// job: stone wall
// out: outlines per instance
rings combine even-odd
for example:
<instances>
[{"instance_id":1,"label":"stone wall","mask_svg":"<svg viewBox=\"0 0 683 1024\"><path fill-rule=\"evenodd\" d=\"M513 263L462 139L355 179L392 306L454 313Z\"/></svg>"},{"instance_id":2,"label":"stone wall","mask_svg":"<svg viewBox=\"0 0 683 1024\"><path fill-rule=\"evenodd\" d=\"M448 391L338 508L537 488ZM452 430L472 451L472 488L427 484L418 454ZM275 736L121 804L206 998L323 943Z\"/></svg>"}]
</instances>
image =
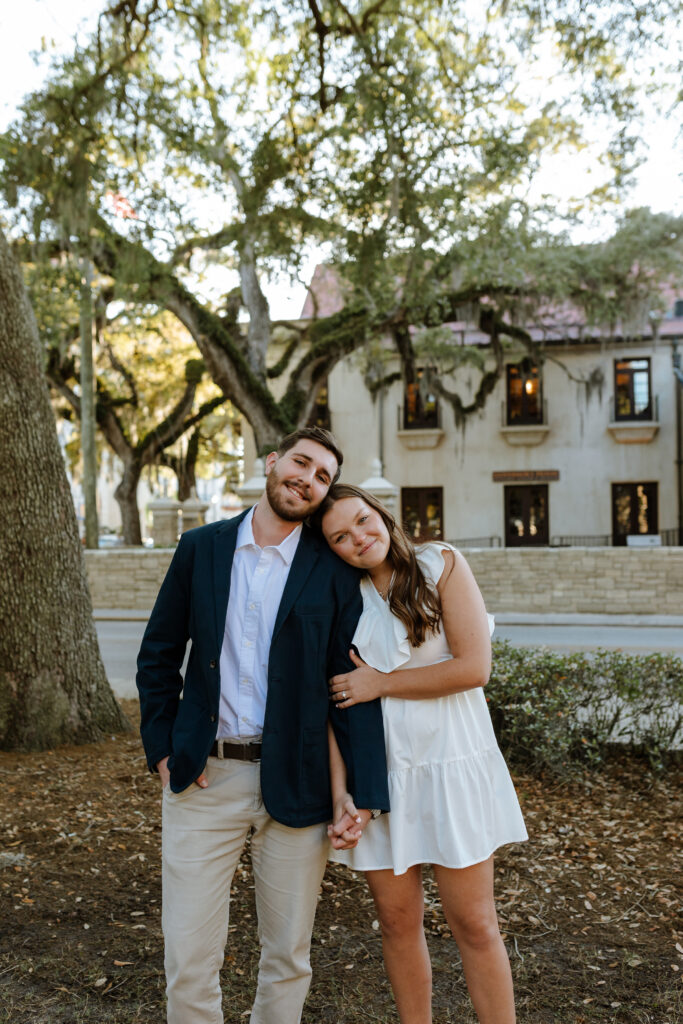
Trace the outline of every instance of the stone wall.
<instances>
[{"instance_id":1,"label":"stone wall","mask_svg":"<svg viewBox=\"0 0 683 1024\"><path fill-rule=\"evenodd\" d=\"M490 610L497 612L683 615L683 548L665 548L642 549L620 548L499 549L473 550L465 553Z\"/></svg>"},{"instance_id":2,"label":"stone wall","mask_svg":"<svg viewBox=\"0 0 683 1024\"><path fill-rule=\"evenodd\" d=\"M683 615L683 548L648 548L481 549L464 552L479 584L489 610L493 612L636 614ZM150 610L173 553L170 549L149 550L86 551L86 563L94 609Z\"/></svg>"},{"instance_id":3,"label":"stone wall","mask_svg":"<svg viewBox=\"0 0 683 1024\"><path fill-rule=\"evenodd\" d=\"M173 554L173 549L114 549L85 552L87 574L94 609L108 609L151 610Z\"/></svg>"}]
</instances>

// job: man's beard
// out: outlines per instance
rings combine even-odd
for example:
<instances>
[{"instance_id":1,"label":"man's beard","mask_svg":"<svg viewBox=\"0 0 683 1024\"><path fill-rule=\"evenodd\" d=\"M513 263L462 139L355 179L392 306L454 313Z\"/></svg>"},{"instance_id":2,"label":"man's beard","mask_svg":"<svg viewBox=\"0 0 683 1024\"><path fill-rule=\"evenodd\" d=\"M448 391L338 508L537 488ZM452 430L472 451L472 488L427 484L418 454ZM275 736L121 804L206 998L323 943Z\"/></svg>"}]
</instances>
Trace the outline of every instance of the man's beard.
<instances>
[{"instance_id":1,"label":"man's beard","mask_svg":"<svg viewBox=\"0 0 683 1024\"><path fill-rule=\"evenodd\" d=\"M289 522L301 522L314 512L318 506L312 503L298 510L293 509L287 506L283 501L278 491L278 487L282 483L275 467L273 468L266 478L266 494L272 510L283 520Z\"/></svg>"}]
</instances>

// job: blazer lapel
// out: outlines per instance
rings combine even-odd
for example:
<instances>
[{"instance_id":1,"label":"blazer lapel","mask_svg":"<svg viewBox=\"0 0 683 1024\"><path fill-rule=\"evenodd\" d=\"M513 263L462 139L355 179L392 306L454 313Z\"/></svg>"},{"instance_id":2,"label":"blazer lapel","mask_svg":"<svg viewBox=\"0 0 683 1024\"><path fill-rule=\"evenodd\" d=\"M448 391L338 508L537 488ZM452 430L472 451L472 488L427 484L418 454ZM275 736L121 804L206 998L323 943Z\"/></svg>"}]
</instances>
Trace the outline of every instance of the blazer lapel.
<instances>
[{"instance_id":1,"label":"blazer lapel","mask_svg":"<svg viewBox=\"0 0 683 1024\"><path fill-rule=\"evenodd\" d=\"M213 559L213 586L214 590L216 635L219 648L222 646L229 595L232 563L234 556L239 525L246 515L247 511L225 523L225 528L217 531L214 536Z\"/></svg>"},{"instance_id":2,"label":"blazer lapel","mask_svg":"<svg viewBox=\"0 0 683 1024\"><path fill-rule=\"evenodd\" d=\"M273 641L286 618L319 556L318 540L309 527L304 524L299 542L290 569L278 610L272 636Z\"/></svg>"}]
</instances>

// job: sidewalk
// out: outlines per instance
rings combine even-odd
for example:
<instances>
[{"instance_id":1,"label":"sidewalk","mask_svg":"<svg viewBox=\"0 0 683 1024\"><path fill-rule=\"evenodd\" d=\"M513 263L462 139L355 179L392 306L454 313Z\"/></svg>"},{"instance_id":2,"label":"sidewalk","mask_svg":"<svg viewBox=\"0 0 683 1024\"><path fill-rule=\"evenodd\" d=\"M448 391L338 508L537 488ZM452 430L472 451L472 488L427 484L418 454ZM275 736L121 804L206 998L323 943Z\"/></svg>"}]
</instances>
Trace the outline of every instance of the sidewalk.
<instances>
[{"instance_id":1,"label":"sidewalk","mask_svg":"<svg viewBox=\"0 0 683 1024\"><path fill-rule=\"evenodd\" d=\"M587 626L644 627L659 627L683 629L683 616L663 615L644 615L626 614L616 615L600 613L551 613L545 614L516 612L495 613L496 623L502 625L563 625L572 626L583 625Z\"/></svg>"},{"instance_id":2,"label":"sidewalk","mask_svg":"<svg viewBox=\"0 0 683 1024\"><path fill-rule=\"evenodd\" d=\"M493 611L497 625L522 626L543 625L639 627L677 628L683 630L683 616L661 615L613 615L601 613L554 613L544 614L518 612L499 612ZM136 621L147 622L152 609L144 610L112 609L100 608L93 610L93 618L97 621Z\"/></svg>"}]
</instances>

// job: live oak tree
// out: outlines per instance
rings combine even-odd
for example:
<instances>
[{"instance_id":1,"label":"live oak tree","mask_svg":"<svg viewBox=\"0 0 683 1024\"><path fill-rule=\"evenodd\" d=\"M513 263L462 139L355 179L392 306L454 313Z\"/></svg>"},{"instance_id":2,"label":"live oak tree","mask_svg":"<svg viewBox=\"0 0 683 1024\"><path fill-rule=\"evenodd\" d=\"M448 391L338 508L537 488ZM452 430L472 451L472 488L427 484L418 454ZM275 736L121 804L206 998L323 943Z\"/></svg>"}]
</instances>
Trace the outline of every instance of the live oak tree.
<instances>
[{"instance_id":1,"label":"live oak tree","mask_svg":"<svg viewBox=\"0 0 683 1024\"><path fill-rule=\"evenodd\" d=\"M229 404L222 408L209 412L194 429L180 449L169 449L160 455L159 464L172 470L177 479L177 496L179 501L184 501L197 495L197 478L222 480L224 490L232 490L239 485L239 455L237 449L237 442L241 432L239 416Z\"/></svg>"},{"instance_id":2,"label":"live oak tree","mask_svg":"<svg viewBox=\"0 0 683 1024\"><path fill-rule=\"evenodd\" d=\"M382 336L392 339L407 382L415 376L415 341L468 311L491 338L491 354L472 403L452 398L457 416L481 407L502 371L505 338L532 344L515 312L539 309L547 298L569 298L565 286L596 266L592 250L558 245L557 216L577 214L580 197L530 199L530 189L544 154L582 146L586 121L601 125L603 174L588 201L603 206L619 199L637 158L639 96L653 66L661 86L668 30L681 10L678 0L639 5L627 0L502 0L485 5L463 0L327 0L251 2L128 0L107 7L93 35L53 67L47 85L25 101L19 118L2 139L2 186L17 228L49 259L66 250L86 254L128 302L153 305L177 317L194 338L213 380L250 423L260 449L308 418L321 382L340 358ZM266 296L268 277L283 272L296 279L313 244L342 269L343 301L334 315L319 315L309 324L273 325ZM282 357L268 365L274 330L283 338Z\"/></svg>"},{"instance_id":3,"label":"live oak tree","mask_svg":"<svg viewBox=\"0 0 683 1024\"><path fill-rule=\"evenodd\" d=\"M202 436L197 432L204 419L225 403L224 397L212 383L203 383L205 368L191 340L168 314L132 317L121 310L113 317L107 318L103 302L96 317L98 343L97 348L95 417L101 435L122 466L122 474L114 494L120 508L123 540L126 545L140 545L142 541L137 492L143 470L154 465L172 465L183 480L181 452L172 450L186 435L190 438L188 446L192 452ZM78 365L68 338L48 347L47 376L56 394L66 401L67 418L81 419L81 400L78 388ZM181 487L179 491L180 500L190 497Z\"/></svg>"},{"instance_id":4,"label":"live oak tree","mask_svg":"<svg viewBox=\"0 0 683 1024\"><path fill-rule=\"evenodd\" d=\"M78 529L45 380L35 320L24 288L21 272L13 259L4 235L0 232L0 473L3 497L0 507L0 620L0 749L43 749L65 742L89 742L128 727L110 688L100 658Z\"/></svg>"}]
</instances>

